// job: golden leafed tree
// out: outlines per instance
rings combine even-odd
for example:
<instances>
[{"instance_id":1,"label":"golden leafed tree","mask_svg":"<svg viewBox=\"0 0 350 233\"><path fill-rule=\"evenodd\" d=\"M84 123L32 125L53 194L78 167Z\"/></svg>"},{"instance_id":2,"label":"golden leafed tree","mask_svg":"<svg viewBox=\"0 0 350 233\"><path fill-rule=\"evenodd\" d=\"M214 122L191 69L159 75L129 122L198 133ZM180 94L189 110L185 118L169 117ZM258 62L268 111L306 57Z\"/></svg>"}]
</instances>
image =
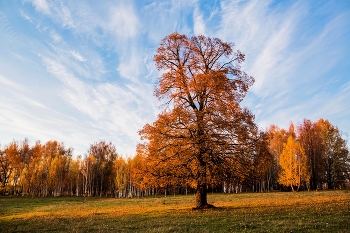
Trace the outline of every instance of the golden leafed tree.
<instances>
[{"instance_id":1,"label":"golden leafed tree","mask_svg":"<svg viewBox=\"0 0 350 233\"><path fill-rule=\"evenodd\" d=\"M196 189L196 208L203 208L209 207L207 200L207 187L213 179L225 178L225 171L228 165L234 166L243 158L246 152L250 151L248 142L251 135L256 129L254 122L254 117L248 109L238 106L255 80L240 69L245 57L240 51L233 52L233 44L224 42L219 39L202 36L187 37L178 33L173 33L163 39L154 57L157 68L164 73L159 78L159 83L155 90L155 95L166 102L164 109L153 124L147 124L140 132L141 138L148 142L148 151L145 159L150 166L147 169L149 174L162 178L166 178L167 182L173 183L177 181L185 182Z\"/></svg>"},{"instance_id":2,"label":"golden leafed tree","mask_svg":"<svg viewBox=\"0 0 350 233\"><path fill-rule=\"evenodd\" d=\"M293 136L289 136L286 144L284 144L284 147L279 159L279 164L281 169L279 175L279 183L286 186L290 186L294 192L294 187L299 188L302 182L309 182L310 176L309 171L307 165L307 159L303 149L298 141L293 138Z\"/></svg>"}]
</instances>

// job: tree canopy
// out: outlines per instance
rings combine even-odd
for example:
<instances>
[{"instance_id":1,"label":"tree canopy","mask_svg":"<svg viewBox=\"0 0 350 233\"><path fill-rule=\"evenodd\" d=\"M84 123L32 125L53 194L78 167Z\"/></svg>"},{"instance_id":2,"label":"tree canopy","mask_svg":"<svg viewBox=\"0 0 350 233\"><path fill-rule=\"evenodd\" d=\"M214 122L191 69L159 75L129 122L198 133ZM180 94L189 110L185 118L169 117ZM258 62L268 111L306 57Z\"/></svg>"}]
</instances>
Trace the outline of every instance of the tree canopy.
<instances>
[{"instance_id":1,"label":"tree canopy","mask_svg":"<svg viewBox=\"0 0 350 233\"><path fill-rule=\"evenodd\" d=\"M222 180L225 176L226 167L235 167L235 163L243 161L242 157L249 151L250 144L248 142L256 132L256 127L254 123L254 115L247 109L238 106L255 80L240 69L245 57L240 51L233 52L233 44L224 42L219 39L202 36L187 37L178 33L173 33L163 39L154 57L157 68L164 72L159 79L159 84L155 90L155 95L159 98L167 101L163 111L158 115L158 119L152 124L147 124L140 132L142 138L149 140L147 161L152 164L150 172L159 177L170 177L174 180L187 182L196 189L196 208L207 207L207 184L216 179Z\"/></svg>"}]
</instances>

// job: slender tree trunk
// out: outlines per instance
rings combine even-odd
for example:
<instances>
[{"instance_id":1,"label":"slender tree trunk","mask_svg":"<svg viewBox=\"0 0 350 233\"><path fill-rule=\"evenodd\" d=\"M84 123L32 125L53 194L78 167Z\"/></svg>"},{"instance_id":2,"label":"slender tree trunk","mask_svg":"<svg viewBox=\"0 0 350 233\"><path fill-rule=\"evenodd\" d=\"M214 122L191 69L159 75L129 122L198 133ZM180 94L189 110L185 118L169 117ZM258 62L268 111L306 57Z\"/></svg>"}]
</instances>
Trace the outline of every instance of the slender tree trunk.
<instances>
[{"instance_id":1,"label":"slender tree trunk","mask_svg":"<svg viewBox=\"0 0 350 233\"><path fill-rule=\"evenodd\" d=\"M101 181L100 186L100 195L98 196L102 197L103 185L103 174L101 174L101 179L100 183Z\"/></svg>"}]
</instances>

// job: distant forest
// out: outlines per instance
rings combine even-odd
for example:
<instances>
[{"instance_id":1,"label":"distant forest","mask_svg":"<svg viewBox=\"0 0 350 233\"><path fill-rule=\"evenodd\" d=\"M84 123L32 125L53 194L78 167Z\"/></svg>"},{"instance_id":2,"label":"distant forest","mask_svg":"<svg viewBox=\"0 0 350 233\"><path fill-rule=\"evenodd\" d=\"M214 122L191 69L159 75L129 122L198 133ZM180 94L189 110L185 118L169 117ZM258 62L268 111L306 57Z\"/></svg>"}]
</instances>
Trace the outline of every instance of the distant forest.
<instances>
[{"instance_id":1,"label":"distant forest","mask_svg":"<svg viewBox=\"0 0 350 233\"><path fill-rule=\"evenodd\" d=\"M156 164L150 161L146 143L137 145L137 152L135 156L127 159L120 156L114 144L103 141L92 143L86 155L73 158L72 153L73 149L65 146L63 142L49 141L43 144L39 141L31 147L26 139L22 141L13 141L0 148L0 195L16 195L44 197L49 196L92 196L124 198L145 196L195 193L195 188L191 180L180 179L167 163L162 163L163 168L157 168L168 175L154 174ZM241 151L235 162L226 167L220 178L208 176L207 187L208 192L219 192L228 193L249 191L254 192L267 192L273 190L295 191L300 190L335 189L342 189L349 188L350 180L350 158L347 143L341 136L339 129L327 120L321 119L315 122L305 119L301 124L295 127L291 122L289 129L281 129L272 124L267 130L257 132L249 144L249 149Z\"/></svg>"}]
</instances>

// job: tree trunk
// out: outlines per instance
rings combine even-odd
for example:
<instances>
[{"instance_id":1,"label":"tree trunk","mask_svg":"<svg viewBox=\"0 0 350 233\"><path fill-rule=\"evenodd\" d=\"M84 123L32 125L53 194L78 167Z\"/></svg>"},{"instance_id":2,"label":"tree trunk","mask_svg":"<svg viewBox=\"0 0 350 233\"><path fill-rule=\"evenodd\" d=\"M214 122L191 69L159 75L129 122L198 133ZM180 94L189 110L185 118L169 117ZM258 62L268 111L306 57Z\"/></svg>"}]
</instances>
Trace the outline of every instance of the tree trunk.
<instances>
[{"instance_id":1,"label":"tree trunk","mask_svg":"<svg viewBox=\"0 0 350 233\"><path fill-rule=\"evenodd\" d=\"M196 208L198 209L210 207L209 206L207 202L207 192L205 183L200 185L199 184L196 190Z\"/></svg>"}]
</instances>

